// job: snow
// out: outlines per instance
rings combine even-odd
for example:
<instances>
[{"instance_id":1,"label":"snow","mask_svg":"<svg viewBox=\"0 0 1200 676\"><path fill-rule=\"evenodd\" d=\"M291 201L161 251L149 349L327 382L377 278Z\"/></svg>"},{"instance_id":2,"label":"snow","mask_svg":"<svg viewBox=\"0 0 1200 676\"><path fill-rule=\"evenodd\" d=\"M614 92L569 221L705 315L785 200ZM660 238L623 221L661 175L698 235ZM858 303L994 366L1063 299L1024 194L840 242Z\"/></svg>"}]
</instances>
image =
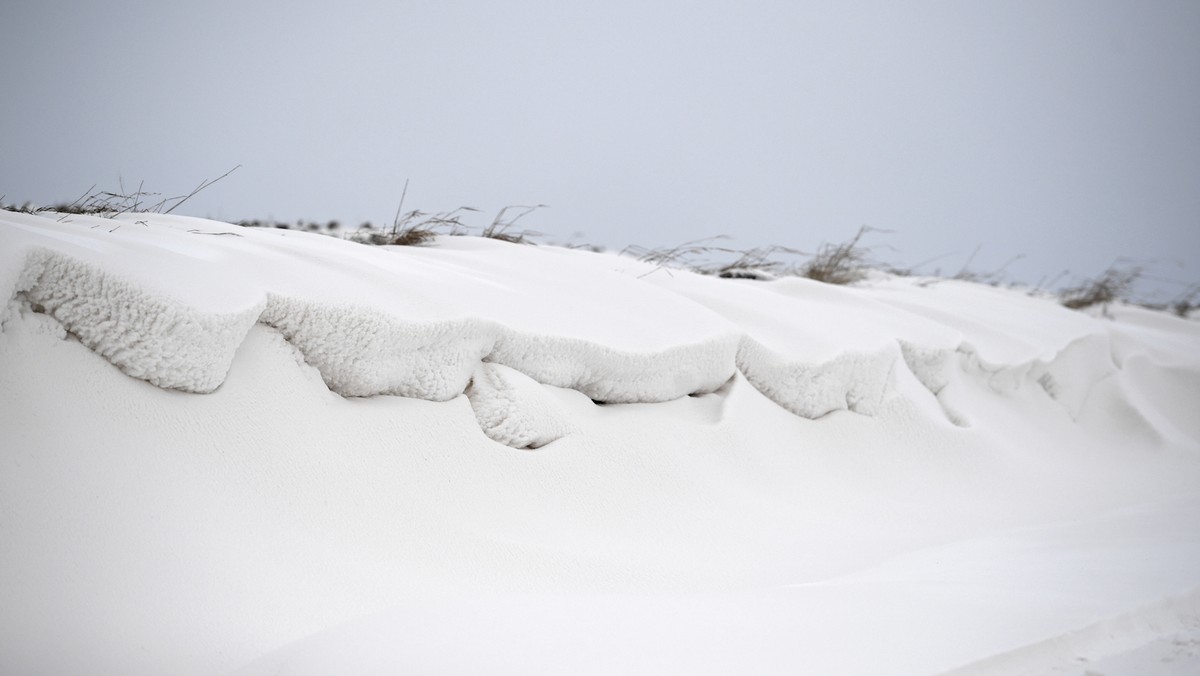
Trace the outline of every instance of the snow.
<instances>
[{"instance_id":1,"label":"snow","mask_svg":"<svg viewBox=\"0 0 1200 676\"><path fill-rule=\"evenodd\" d=\"M479 363L465 392L481 428L489 438L514 448L539 448L561 438L573 430L563 406L534 381L516 370L498 364Z\"/></svg>"},{"instance_id":2,"label":"snow","mask_svg":"<svg viewBox=\"0 0 1200 676\"><path fill-rule=\"evenodd\" d=\"M19 673L604 673L1045 673L1195 664L1200 557L1200 323L1138 308L1076 313L1030 293L957 281L877 276L851 288L798 279L717 279L609 254L450 236L429 247L372 247L309 233L243 228L201 219L140 213L108 218L0 213L0 608L0 671Z\"/></svg>"}]
</instances>

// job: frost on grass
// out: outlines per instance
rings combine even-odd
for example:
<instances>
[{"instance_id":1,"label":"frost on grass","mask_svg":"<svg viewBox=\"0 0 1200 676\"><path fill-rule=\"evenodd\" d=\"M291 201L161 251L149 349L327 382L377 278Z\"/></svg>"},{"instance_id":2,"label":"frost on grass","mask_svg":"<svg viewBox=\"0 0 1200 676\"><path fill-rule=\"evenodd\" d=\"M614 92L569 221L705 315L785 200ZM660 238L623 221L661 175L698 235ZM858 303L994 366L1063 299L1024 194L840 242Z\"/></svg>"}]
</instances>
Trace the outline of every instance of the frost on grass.
<instances>
[{"instance_id":1,"label":"frost on grass","mask_svg":"<svg viewBox=\"0 0 1200 676\"><path fill-rule=\"evenodd\" d=\"M487 436L495 441L519 449L535 449L546 445L573 431L564 409L541 385L518 371L499 364L481 363L476 367L465 393L469 400L480 427Z\"/></svg>"}]
</instances>

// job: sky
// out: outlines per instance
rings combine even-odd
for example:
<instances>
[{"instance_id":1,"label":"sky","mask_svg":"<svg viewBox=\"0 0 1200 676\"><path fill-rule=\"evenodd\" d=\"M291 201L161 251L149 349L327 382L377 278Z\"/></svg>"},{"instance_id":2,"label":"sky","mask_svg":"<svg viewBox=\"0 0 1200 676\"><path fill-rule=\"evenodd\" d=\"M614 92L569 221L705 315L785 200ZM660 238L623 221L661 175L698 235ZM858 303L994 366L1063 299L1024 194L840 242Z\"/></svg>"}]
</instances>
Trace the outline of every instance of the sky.
<instances>
[{"instance_id":1,"label":"sky","mask_svg":"<svg viewBox=\"0 0 1200 676\"><path fill-rule=\"evenodd\" d=\"M1121 258L1149 268L1163 300L1200 277L1200 2L1020 1L995 2L605 1L180 2L7 0L0 9L0 78L6 93L0 105L0 194L6 203L70 201L90 188L180 194L239 165L240 169L180 207L180 213L233 221L252 218L391 223L403 193L405 210L447 211L463 205L480 209L479 226L506 205L547 204L521 222L550 241L658 247L721 235L725 247L784 245L807 251L851 237L862 225L884 230L867 236L879 259L929 272L997 271L1028 284L1093 276Z\"/></svg>"}]
</instances>

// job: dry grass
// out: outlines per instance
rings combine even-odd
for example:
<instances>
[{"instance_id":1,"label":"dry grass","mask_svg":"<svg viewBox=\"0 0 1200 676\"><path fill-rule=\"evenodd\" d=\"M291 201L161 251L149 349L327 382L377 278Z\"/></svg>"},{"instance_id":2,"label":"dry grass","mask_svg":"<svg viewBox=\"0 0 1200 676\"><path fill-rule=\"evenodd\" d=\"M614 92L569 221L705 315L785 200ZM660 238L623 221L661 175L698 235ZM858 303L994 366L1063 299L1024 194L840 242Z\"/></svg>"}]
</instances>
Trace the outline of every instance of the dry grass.
<instances>
[{"instance_id":1,"label":"dry grass","mask_svg":"<svg viewBox=\"0 0 1200 676\"><path fill-rule=\"evenodd\" d=\"M799 272L802 276L825 283L843 285L852 284L865 278L869 270L876 266L871 257L871 249L861 244L863 237L870 232L884 232L868 226L862 226L851 239L839 244L823 244L814 256L800 268Z\"/></svg>"},{"instance_id":2,"label":"dry grass","mask_svg":"<svg viewBox=\"0 0 1200 676\"><path fill-rule=\"evenodd\" d=\"M720 240L728 239L724 236L716 236L689 241L675 246L652 249L636 245L631 245L622 250L619 254L632 256L643 262L654 265L656 269L669 267L682 268L701 272L707 263L701 262L701 258L716 252L732 252L732 249L714 246L709 243Z\"/></svg>"},{"instance_id":3,"label":"dry grass","mask_svg":"<svg viewBox=\"0 0 1200 676\"><path fill-rule=\"evenodd\" d=\"M740 279L750 279L766 281L795 272L795 266L788 264L784 261L775 258L779 255L803 255L799 250L778 245L754 248L737 252L739 256L733 261L713 267L703 272L723 278Z\"/></svg>"},{"instance_id":4,"label":"dry grass","mask_svg":"<svg viewBox=\"0 0 1200 676\"><path fill-rule=\"evenodd\" d=\"M1096 277L1086 280L1075 286L1064 289L1059 293L1060 301L1065 307L1072 309L1083 309L1099 305L1107 305L1115 301L1128 300L1132 291L1134 284L1142 273L1141 267L1129 267L1118 262Z\"/></svg>"},{"instance_id":5,"label":"dry grass","mask_svg":"<svg viewBox=\"0 0 1200 676\"><path fill-rule=\"evenodd\" d=\"M1196 310L1200 307L1200 284L1195 284L1187 288L1176 297L1170 304L1171 311L1181 318L1188 318Z\"/></svg>"},{"instance_id":6,"label":"dry grass","mask_svg":"<svg viewBox=\"0 0 1200 676\"><path fill-rule=\"evenodd\" d=\"M419 246L432 243L439 234L457 234L468 227L461 221L463 213L478 211L471 207L462 207L448 212L428 213L419 210L403 211L404 203L410 182L406 180L391 228L384 231L376 231L368 224L350 237L355 241L368 244L407 246Z\"/></svg>"},{"instance_id":7,"label":"dry grass","mask_svg":"<svg viewBox=\"0 0 1200 676\"><path fill-rule=\"evenodd\" d=\"M363 243L378 245L419 246L431 244L439 235L460 236L472 234L475 229L463 220L465 215L480 211L472 207L460 207L451 211L430 213L414 210L398 214L391 227L384 231L374 230L368 222L356 232L350 235L350 239ZM530 206L510 206L502 208L488 226L479 231L479 236L515 243L530 244L540 233L528 229L515 230L514 227L518 220L544 205ZM521 210L514 216L509 216L510 210Z\"/></svg>"},{"instance_id":8,"label":"dry grass","mask_svg":"<svg viewBox=\"0 0 1200 676\"><path fill-rule=\"evenodd\" d=\"M835 245L825 245L805 263L798 265L786 261L786 257L806 255L798 249L779 245L741 249L719 246L713 243L728 238L719 236L689 241L675 246L653 249L637 246L630 246L621 251L621 255L630 255L655 266L655 270L663 268L682 268L701 274L738 279L770 280L787 275L797 275L828 283L847 284L861 280L873 265L870 255L870 249L861 245L862 236L875 230L864 225L850 241ZM726 260L713 260L719 256L724 256Z\"/></svg>"},{"instance_id":9,"label":"dry grass","mask_svg":"<svg viewBox=\"0 0 1200 676\"><path fill-rule=\"evenodd\" d=\"M956 280L973 282L995 286L1005 282L1007 268L1015 262L1024 258L1024 254L1019 254L1006 261L998 268L992 271L984 273L973 270L969 267L982 247L977 246L960 269L952 278Z\"/></svg>"},{"instance_id":10,"label":"dry grass","mask_svg":"<svg viewBox=\"0 0 1200 676\"><path fill-rule=\"evenodd\" d=\"M428 213L417 210L413 210L398 216L390 230L382 233L373 233L371 243L404 246L417 246L429 244L440 234L456 235L465 233L468 227L462 221L462 214L478 210L470 207L461 207L447 212Z\"/></svg>"},{"instance_id":11,"label":"dry grass","mask_svg":"<svg viewBox=\"0 0 1200 676\"><path fill-rule=\"evenodd\" d=\"M143 189L143 181L134 192L127 192L122 179L118 179L119 186L117 191L95 190L95 184L73 201L37 207L28 202L19 207L0 205L0 207L10 211L37 214L48 212L69 215L91 215L110 218L127 212L143 212L169 214L200 192L228 176L242 166L238 165L218 177L203 181L189 193L151 201L157 197L162 197L160 193L148 192Z\"/></svg>"},{"instance_id":12,"label":"dry grass","mask_svg":"<svg viewBox=\"0 0 1200 676\"><path fill-rule=\"evenodd\" d=\"M409 183L406 179L394 220L390 228L383 231L375 230L370 223L364 223L357 232L349 235L350 239L361 243L378 245L419 246L432 244L439 235L457 236L470 234L475 229L463 220L468 213L479 213L478 208L463 206L450 211L429 213L418 210L403 211ZM480 236L515 243L533 243L533 238L541 234L530 230L513 230L520 219L545 206L540 204L532 206L506 206L499 211L488 226L482 229Z\"/></svg>"},{"instance_id":13,"label":"dry grass","mask_svg":"<svg viewBox=\"0 0 1200 676\"><path fill-rule=\"evenodd\" d=\"M837 244L824 244L799 265L788 259L806 254L794 248L777 245L739 250L718 244L727 237L718 236L689 241L675 246L653 249L632 245L619 252L655 266L647 275L664 268L680 268L723 278L765 280L795 275L826 283L844 285L853 284L866 278L872 269L900 275L911 274L914 269L899 269L879 263L864 240L869 233L888 231L862 225L850 239ZM516 243L531 243L540 233L516 227L520 220L546 205L519 205L503 207L482 230L465 222L464 217L480 210L467 206L444 212L403 211L408 187L407 180L394 218L389 228L379 230L366 221L354 232L342 234L340 222L299 222L294 225L268 220L243 220L237 224L248 227L292 228L344 237L358 242L377 245L420 246L432 244L439 235L476 235ZM1200 285L1164 280L1185 288L1169 302L1136 300L1133 292L1145 269L1119 260L1099 275L1055 292L1051 291L1066 273L1038 283L1029 293L1055 295L1065 308L1084 309L1123 301L1189 318L1200 306ZM145 191L140 183L134 191L126 191L122 181L116 191L96 191L94 185L74 201L39 207L28 203L18 206L4 204L0 195L0 209L26 213L83 214L110 217L129 212L171 213L194 196L239 169L239 165L215 178L202 182L188 194L162 199L159 194ZM995 285L1003 283L1008 266L1024 257L1017 255L990 273L973 272L971 265L979 251L978 247L955 274L946 277L936 270L932 276ZM583 244L573 246L601 252L602 248Z\"/></svg>"},{"instance_id":14,"label":"dry grass","mask_svg":"<svg viewBox=\"0 0 1200 676\"><path fill-rule=\"evenodd\" d=\"M529 206L525 205L507 206L502 208L487 227L480 233L483 237L521 244L532 243L533 238L542 234L531 230L513 230L516 223L522 218L547 205L541 204ZM515 216L507 217L510 210L521 210Z\"/></svg>"}]
</instances>

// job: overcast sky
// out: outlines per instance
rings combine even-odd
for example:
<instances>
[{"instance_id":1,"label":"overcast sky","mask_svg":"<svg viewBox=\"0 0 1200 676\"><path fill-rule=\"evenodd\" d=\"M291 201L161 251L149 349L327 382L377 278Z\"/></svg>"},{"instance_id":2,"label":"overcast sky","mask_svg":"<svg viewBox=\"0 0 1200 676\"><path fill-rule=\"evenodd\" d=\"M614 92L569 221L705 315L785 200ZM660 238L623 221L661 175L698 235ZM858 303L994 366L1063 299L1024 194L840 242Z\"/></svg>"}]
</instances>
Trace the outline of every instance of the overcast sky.
<instances>
[{"instance_id":1,"label":"overcast sky","mask_svg":"<svg viewBox=\"0 0 1200 676\"><path fill-rule=\"evenodd\" d=\"M406 209L447 210L467 204L490 212L508 204L548 204L527 222L553 240L661 246L723 233L736 246L779 244L805 249L847 238L862 224L894 232L873 236L883 258L910 265L944 255L924 269L955 272L979 246L973 266L985 272L1022 253L1009 272L1028 283L1064 270L1093 275L1122 255L1153 265L1160 276L1200 282L1200 3L1081 1L832 2L412 1L333 3L7 0L0 9L0 75L3 83L0 191L8 202L71 200L93 185L180 193L239 164L242 168L180 209L185 213L228 220L255 218L390 222L407 179Z\"/></svg>"}]
</instances>

